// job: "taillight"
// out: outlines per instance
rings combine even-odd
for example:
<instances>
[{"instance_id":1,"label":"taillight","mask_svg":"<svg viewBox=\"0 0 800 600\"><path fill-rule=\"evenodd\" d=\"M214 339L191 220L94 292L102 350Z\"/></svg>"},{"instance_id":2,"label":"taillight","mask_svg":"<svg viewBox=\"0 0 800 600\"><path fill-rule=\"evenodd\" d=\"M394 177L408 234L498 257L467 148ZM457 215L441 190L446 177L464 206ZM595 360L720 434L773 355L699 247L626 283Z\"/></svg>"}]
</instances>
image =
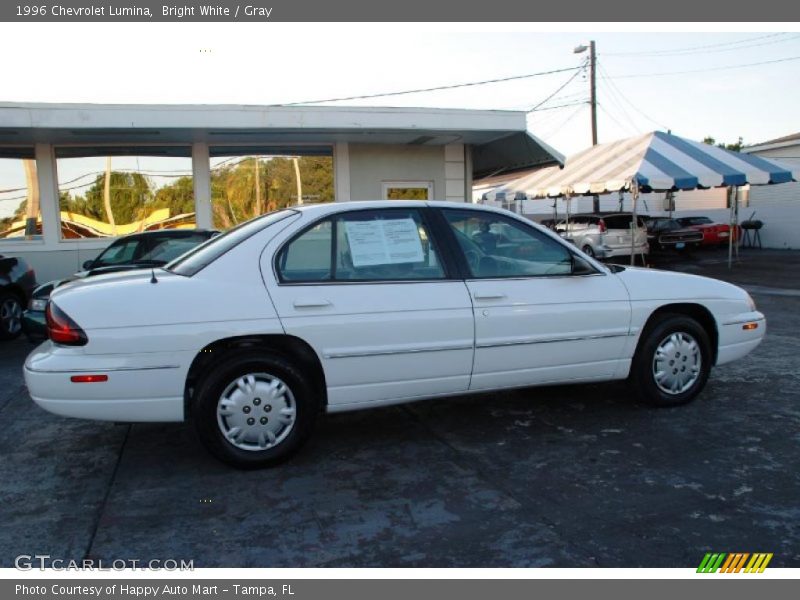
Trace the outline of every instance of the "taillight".
<instances>
[{"instance_id":1,"label":"taillight","mask_svg":"<svg viewBox=\"0 0 800 600\"><path fill-rule=\"evenodd\" d=\"M604 233L608 230L607 229L604 219L600 219L598 223L599 231L600 233Z\"/></svg>"},{"instance_id":2,"label":"taillight","mask_svg":"<svg viewBox=\"0 0 800 600\"><path fill-rule=\"evenodd\" d=\"M48 334L49 338L54 342L63 345L82 346L88 343L88 339L84 331L63 311L51 301L48 304L45 312Z\"/></svg>"}]
</instances>

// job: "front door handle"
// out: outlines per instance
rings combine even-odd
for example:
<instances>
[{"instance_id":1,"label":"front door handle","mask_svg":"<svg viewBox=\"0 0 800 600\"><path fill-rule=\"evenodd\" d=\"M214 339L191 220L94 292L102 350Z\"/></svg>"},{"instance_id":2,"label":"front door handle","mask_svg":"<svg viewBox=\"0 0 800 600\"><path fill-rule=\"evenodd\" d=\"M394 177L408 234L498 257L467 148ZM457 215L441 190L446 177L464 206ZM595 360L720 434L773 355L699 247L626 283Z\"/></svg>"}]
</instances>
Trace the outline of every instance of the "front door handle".
<instances>
[{"instance_id":1,"label":"front door handle","mask_svg":"<svg viewBox=\"0 0 800 600\"><path fill-rule=\"evenodd\" d=\"M330 306L333 304L331 302L325 299L314 299L310 298L308 299L296 299L293 303L294 308L320 308Z\"/></svg>"},{"instance_id":2,"label":"front door handle","mask_svg":"<svg viewBox=\"0 0 800 600\"><path fill-rule=\"evenodd\" d=\"M498 300L506 298L506 294L498 292L486 292L482 293L475 293L473 297L477 300Z\"/></svg>"}]
</instances>

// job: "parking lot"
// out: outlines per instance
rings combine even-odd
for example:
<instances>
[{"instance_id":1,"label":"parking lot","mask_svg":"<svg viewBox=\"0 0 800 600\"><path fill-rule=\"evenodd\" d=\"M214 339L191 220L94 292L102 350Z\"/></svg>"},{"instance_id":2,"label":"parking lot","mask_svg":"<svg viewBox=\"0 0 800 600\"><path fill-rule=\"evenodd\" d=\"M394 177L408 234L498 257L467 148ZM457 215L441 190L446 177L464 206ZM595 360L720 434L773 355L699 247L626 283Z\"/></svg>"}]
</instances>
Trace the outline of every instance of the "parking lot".
<instances>
[{"instance_id":1,"label":"parking lot","mask_svg":"<svg viewBox=\"0 0 800 600\"><path fill-rule=\"evenodd\" d=\"M742 252L741 263L728 272L723 251L699 252L689 260L662 259L660 266L726 279L746 286L769 321L766 341L746 359L715 369L701 399L685 407L657 410L635 403L623 384L539 388L487 395L461 397L323 418L309 445L292 462L270 470L239 472L217 462L202 449L188 426L181 424L124 425L64 419L44 412L28 400L20 370L31 345L22 340L0 345L0 566L11 567L18 554L45 554L64 559L194 559L195 567L218 566L444 567L507 566L695 567L706 552L773 552L772 566L800 567L800 251L763 251Z\"/></svg>"}]
</instances>

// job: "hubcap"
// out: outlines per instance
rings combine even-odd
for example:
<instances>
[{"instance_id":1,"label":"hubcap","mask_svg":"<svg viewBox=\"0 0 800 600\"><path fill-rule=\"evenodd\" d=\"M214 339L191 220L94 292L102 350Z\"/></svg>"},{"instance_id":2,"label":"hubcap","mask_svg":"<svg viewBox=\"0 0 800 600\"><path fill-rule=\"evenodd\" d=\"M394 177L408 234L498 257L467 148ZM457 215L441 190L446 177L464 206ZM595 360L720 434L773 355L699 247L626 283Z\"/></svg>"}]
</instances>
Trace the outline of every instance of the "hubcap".
<instances>
[{"instance_id":1,"label":"hubcap","mask_svg":"<svg viewBox=\"0 0 800 600\"><path fill-rule=\"evenodd\" d=\"M692 387L699 377L702 363L702 357L698 343L692 336L684 332L674 332L663 339L656 349L652 367L655 383L661 391L671 395L677 395L683 393Z\"/></svg>"},{"instance_id":2,"label":"hubcap","mask_svg":"<svg viewBox=\"0 0 800 600\"><path fill-rule=\"evenodd\" d=\"M7 298L0 306L0 320L6 332L12 335L18 333L21 329L22 307L18 300L11 298Z\"/></svg>"},{"instance_id":3,"label":"hubcap","mask_svg":"<svg viewBox=\"0 0 800 600\"><path fill-rule=\"evenodd\" d=\"M259 451L275 447L288 436L296 421L296 402L290 389L281 379L266 373L252 373L239 377L227 386L220 397L217 406L217 420L220 430L230 444L242 450Z\"/></svg>"}]
</instances>

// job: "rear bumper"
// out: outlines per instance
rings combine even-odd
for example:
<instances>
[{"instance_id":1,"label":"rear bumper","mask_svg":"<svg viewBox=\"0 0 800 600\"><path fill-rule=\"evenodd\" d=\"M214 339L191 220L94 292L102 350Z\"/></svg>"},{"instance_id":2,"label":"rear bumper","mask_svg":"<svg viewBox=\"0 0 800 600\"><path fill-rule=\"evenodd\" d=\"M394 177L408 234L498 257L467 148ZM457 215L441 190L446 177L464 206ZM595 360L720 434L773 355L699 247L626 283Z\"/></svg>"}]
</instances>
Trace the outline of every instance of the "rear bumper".
<instances>
[{"instance_id":1,"label":"rear bumper","mask_svg":"<svg viewBox=\"0 0 800 600\"><path fill-rule=\"evenodd\" d=\"M184 384L187 370L168 353L151 353L139 355L84 355L63 353L49 341L40 345L28 356L23 371L26 384L33 402L49 412L64 416L96 420L127 422L151 422L184 421ZM109 376L107 381L94 383L74 383L70 378L77 374L101 374Z\"/></svg>"},{"instance_id":2,"label":"rear bumper","mask_svg":"<svg viewBox=\"0 0 800 600\"><path fill-rule=\"evenodd\" d=\"M618 256L630 256L631 252L631 246L629 245L604 245L602 248L602 257L608 258ZM648 242L643 244L638 244L634 245L634 255L644 254L648 254L650 249Z\"/></svg>"}]
</instances>

